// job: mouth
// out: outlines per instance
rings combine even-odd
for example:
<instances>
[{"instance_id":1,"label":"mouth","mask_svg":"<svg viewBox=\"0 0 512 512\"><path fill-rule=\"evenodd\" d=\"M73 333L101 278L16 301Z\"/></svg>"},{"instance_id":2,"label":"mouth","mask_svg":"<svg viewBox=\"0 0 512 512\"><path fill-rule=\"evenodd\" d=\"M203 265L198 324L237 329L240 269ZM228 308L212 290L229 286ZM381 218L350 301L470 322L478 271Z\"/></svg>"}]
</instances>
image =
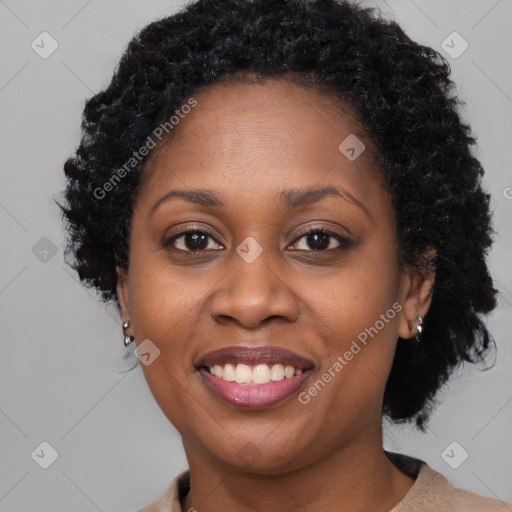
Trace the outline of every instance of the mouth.
<instances>
[{"instance_id":1,"label":"mouth","mask_svg":"<svg viewBox=\"0 0 512 512\"><path fill-rule=\"evenodd\" d=\"M199 360L196 367L199 372L203 382L213 393L225 402L235 407L249 409L258 409L270 407L288 398L297 392L312 372L314 365L311 361L285 349L271 346L253 347L234 346L208 353Z\"/></svg>"}]
</instances>

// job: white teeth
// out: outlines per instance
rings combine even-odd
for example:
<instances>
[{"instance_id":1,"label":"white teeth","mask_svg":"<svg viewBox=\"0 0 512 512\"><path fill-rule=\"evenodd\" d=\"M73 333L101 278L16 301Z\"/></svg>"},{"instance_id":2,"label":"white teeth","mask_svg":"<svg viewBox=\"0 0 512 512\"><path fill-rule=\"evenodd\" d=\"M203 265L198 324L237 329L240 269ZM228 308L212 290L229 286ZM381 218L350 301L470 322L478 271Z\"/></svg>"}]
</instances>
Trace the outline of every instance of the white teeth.
<instances>
[{"instance_id":1,"label":"white teeth","mask_svg":"<svg viewBox=\"0 0 512 512\"><path fill-rule=\"evenodd\" d=\"M292 378L294 375L295 369L293 366L287 365L284 370L285 376L287 378Z\"/></svg>"},{"instance_id":2,"label":"white teeth","mask_svg":"<svg viewBox=\"0 0 512 512\"><path fill-rule=\"evenodd\" d=\"M291 378L295 376L299 376L303 373L303 369L296 369L292 365L275 364L270 367L266 364L248 365L242 363L234 365L229 363L224 365L215 365L210 368L210 373L214 376L221 378L227 381L253 385L264 384L274 381L278 381Z\"/></svg>"},{"instance_id":3,"label":"white teeth","mask_svg":"<svg viewBox=\"0 0 512 512\"><path fill-rule=\"evenodd\" d=\"M224 367L222 376L224 380L232 382L235 381L235 369L233 365L231 364L226 364Z\"/></svg>"},{"instance_id":4,"label":"white teeth","mask_svg":"<svg viewBox=\"0 0 512 512\"><path fill-rule=\"evenodd\" d=\"M236 366L235 373L235 382L239 383L247 383L251 382L251 378L252 374L251 369L248 365L243 364L239 364Z\"/></svg>"},{"instance_id":5,"label":"white teeth","mask_svg":"<svg viewBox=\"0 0 512 512\"><path fill-rule=\"evenodd\" d=\"M281 364L276 364L272 366L271 371L271 379L272 381L276 381L283 380L285 375L284 370L284 366Z\"/></svg>"},{"instance_id":6,"label":"white teeth","mask_svg":"<svg viewBox=\"0 0 512 512\"><path fill-rule=\"evenodd\" d=\"M267 364L255 365L252 371L252 382L259 384L264 384L270 382L270 370Z\"/></svg>"}]
</instances>

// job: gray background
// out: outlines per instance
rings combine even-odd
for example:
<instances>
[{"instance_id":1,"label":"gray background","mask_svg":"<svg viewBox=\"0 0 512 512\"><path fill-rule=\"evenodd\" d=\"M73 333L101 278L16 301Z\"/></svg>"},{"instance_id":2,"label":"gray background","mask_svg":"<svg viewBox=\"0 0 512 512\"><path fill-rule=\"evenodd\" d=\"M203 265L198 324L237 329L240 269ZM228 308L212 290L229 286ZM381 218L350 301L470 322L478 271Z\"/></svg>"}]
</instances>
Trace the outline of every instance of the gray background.
<instances>
[{"instance_id":1,"label":"gray background","mask_svg":"<svg viewBox=\"0 0 512 512\"><path fill-rule=\"evenodd\" d=\"M123 373L121 366L131 361L124 358L120 322L114 306L104 307L91 292L78 284L76 275L63 262L63 235L58 212L52 200L64 187L62 164L78 144L80 115L86 99L106 86L123 49L135 32L151 21L173 12L183 2L167 1L76 0L70 1L0 0L0 70L1 154L0 224L2 244L0 275L1 340L0 379L0 511L108 511L135 510L160 496L177 473L187 467L179 436L163 416L147 388L139 366ZM467 50L456 58L448 57L458 89L467 106L463 115L472 125L479 142L478 155L487 171L486 186L493 196L497 237L489 262L501 295L497 309L488 320L499 349L495 368L483 372L474 367L458 373L438 397L443 401L435 412L427 435L418 434L411 428L385 427L385 445L388 449L420 457L460 487L512 502L512 351L510 342L512 273L510 269L512 204L511 145L512 96L511 77L511 1L392 0L364 3L380 6L381 10L398 21L413 39L442 51L440 44L455 30L470 44ZM49 32L59 45L54 54L43 60L30 46L43 30ZM45 470L35 463L51 456L48 448L39 459L30 455L45 440L59 453L52 465ZM440 455L454 441L459 444L450 453L453 465L465 450L470 456L455 470Z\"/></svg>"}]
</instances>

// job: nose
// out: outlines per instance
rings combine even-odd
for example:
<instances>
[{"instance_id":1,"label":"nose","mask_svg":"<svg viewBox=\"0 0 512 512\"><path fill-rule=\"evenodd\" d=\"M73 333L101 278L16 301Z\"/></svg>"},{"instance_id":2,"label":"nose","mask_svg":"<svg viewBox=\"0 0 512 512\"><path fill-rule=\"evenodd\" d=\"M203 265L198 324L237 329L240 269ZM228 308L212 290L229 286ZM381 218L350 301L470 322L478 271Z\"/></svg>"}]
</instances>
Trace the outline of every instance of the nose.
<instances>
[{"instance_id":1,"label":"nose","mask_svg":"<svg viewBox=\"0 0 512 512\"><path fill-rule=\"evenodd\" d=\"M256 260L249 263L236 253L232 255L233 261L231 269L225 277L219 282L210 299L210 314L217 322L225 324L234 322L248 329L254 329L265 325L272 319L279 319L290 322L295 322L299 316L299 309L295 295L287 284L274 268L278 265L271 265L271 260L269 252L264 250Z\"/></svg>"}]
</instances>

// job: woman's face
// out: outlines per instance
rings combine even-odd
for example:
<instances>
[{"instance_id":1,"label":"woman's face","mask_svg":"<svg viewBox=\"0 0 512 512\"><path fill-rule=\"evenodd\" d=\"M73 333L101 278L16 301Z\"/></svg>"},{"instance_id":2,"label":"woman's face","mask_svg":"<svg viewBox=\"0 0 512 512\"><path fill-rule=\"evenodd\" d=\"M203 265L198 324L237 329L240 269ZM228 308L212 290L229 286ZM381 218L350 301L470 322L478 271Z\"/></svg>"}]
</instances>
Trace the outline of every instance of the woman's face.
<instances>
[{"instance_id":1,"label":"woman's face","mask_svg":"<svg viewBox=\"0 0 512 512\"><path fill-rule=\"evenodd\" d=\"M416 305L413 276L399 271L394 214L390 198L382 187L368 148L361 153L359 127L328 96L281 80L250 84L233 83L209 87L193 97L198 103L177 125L169 142L154 154L136 202L132 224L128 280L121 270L118 288L124 319L130 319L142 358L144 374L157 403L182 436L188 457L196 456L262 472L276 472L303 466L347 444L379 438L383 394L398 336L411 337ZM210 375L206 368L218 363L227 378ZM252 385L232 381L250 378L265 383ZM253 353L242 349L266 347ZM297 373L285 366L304 370ZM229 350L208 356L209 352Z\"/></svg>"}]
</instances>

